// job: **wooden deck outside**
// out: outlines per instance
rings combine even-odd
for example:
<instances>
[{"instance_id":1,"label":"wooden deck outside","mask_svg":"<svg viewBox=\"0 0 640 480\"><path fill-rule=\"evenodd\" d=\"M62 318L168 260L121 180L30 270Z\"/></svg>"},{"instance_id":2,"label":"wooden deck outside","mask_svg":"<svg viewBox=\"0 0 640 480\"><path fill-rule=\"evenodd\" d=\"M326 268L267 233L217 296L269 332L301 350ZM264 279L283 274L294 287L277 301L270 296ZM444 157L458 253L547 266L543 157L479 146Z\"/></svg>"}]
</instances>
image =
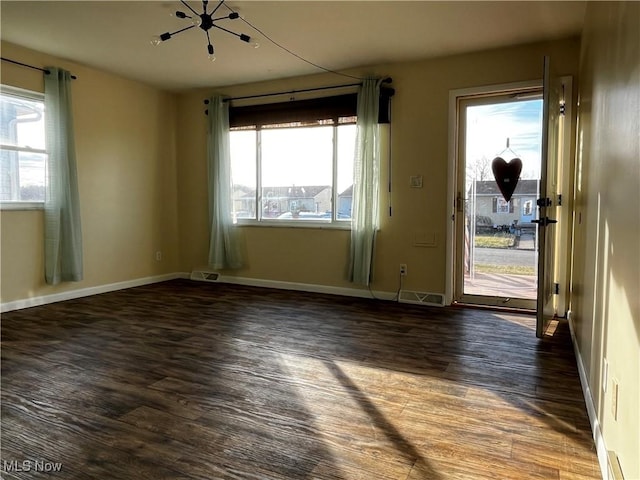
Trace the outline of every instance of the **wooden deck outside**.
<instances>
[{"instance_id":1,"label":"wooden deck outside","mask_svg":"<svg viewBox=\"0 0 640 480\"><path fill-rule=\"evenodd\" d=\"M584 480L601 478L566 323L560 324L552 340L536 340L533 317L472 310L420 307L347 298L178 280L8 313L2 317L2 478L9 479L338 479L386 480L505 479ZM35 472L36 461L50 472ZM28 464L30 471L17 471Z\"/></svg>"}]
</instances>

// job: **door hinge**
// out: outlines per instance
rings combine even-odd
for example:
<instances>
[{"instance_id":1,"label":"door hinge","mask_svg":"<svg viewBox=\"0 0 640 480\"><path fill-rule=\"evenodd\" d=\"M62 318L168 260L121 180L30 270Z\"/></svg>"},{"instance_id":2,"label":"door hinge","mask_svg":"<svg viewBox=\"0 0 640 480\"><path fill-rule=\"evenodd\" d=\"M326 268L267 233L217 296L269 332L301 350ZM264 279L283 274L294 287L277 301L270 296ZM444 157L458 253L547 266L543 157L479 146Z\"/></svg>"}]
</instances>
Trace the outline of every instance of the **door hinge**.
<instances>
[{"instance_id":1,"label":"door hinge","mask_svg":"<svg viewBox=\"0 0 640 480\"><path fill-rule=\"evenodd\" d=\"M554 283L554 293L555 295L559 295L560 291L560 284L558 283Z\"/></svg>"},{"instance_id":2,"label":"door hinge","mask_svg":"<svg viewBox=\"0 0 640 480\"><path fill-rule=\"evenodd\" d=\"M456 208L457 212L462 213L464 212L464 200L461 192L458 192L456 199Z\"/></svg>"},{"instance_id":3,"label":"door hinge","mask_svg":"<svg viewBox=\"0 0 640 480\"><path fill-rule=\"evenodd\" d=\"M536 204L539 207L547 207L552 205L551 199L547 197L543 197L545 198L541 198L537 199Z\"/></svg>"},{"instance_id":4,"label":"door hinge","mask_svg":"<svg viewBox=\"0 0 640 480\"><path fill-rule=\"evenodd\" d=\"M564 102L563 102L561 103L560 104L559 113L562 117L563 116L566 114L566 107Z\"/></svg>"},{"instance_id":5,"label":"door hinge","mask_svg":"<svg viewBox=\"0 0 640 480\"><path fill-rule=\"evenodd\" d=\"M558 194L557 197L557 204L558 206L562 206L562 194Z\"/></svg>"}]
</instances>

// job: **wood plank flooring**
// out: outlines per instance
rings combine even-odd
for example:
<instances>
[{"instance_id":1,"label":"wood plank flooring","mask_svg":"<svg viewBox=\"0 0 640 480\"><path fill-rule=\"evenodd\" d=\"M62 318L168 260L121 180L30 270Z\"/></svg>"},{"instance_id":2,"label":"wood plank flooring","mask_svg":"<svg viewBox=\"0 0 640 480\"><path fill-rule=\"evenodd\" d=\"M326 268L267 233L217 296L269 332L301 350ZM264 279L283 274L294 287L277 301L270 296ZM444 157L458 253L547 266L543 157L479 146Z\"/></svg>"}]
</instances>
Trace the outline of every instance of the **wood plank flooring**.
<instances>
[{"instance_id":1,"label":"wood plank flooring","mask_svg":"<svg viewBox=\"0 0 640 480\"><path fill-rule=\"evenodd\" d=\"M2 316L1 473L3 479L175 479L343 479L384 480L515 479L580 480L601 479L567 325L561 322L552 340L536 340L533 317L474 310L431 308L332 296L178 280L7 313Z\"/></svg>"}]
</instances>

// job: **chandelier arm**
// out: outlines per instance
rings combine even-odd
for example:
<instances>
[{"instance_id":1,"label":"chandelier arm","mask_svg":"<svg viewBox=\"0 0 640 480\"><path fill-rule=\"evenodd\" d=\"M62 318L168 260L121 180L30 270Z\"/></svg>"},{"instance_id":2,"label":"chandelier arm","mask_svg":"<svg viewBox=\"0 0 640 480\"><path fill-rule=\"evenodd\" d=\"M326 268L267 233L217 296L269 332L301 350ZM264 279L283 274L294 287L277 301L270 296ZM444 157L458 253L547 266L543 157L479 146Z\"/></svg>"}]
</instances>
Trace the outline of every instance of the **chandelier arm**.
<instances>
[{"instance_id":1,"label":"chandelier arm","mask_svg":"<svg viewBox=\"0 0 640 480\"><path fill-rule=\"evenodd\" d=\"M190 26L180 29L174 32L171 32L170 35L172 36L177 34L195 27L195 25L190 25Z\"/></svg>"},{"instance_id":2,"label":"chandelier arm","mask_svg":"<svg viewBox=\"0 0 640 480\"><path fill-rule=\"evenodd\" d=\"M224 1L225 0L220 0L219 4L218 4L210 14L206 14L209 15L210 17L214 17L213 16L219 8L223 5ZM206 13L206 8L205 10L205 15Z\"/></svg>"},{"instance_id":3,"label":"chandelier arm","mask_svg":"<svg viewBox=\"0 0 640 480\"><path fill-rule=\"evenodd\" d=\"M212 46L211 42L210 37L209 31L205 31L207 37L208 45L208 46Z\"/></svg>"},{"instance_id":4,"label":"chandelier arm","mask_svg":"<svg viewBox=\"0 0 640 480\"><path fill-rule=\"evenodd\" d=\"M214 18L212 18L213 23L214 22L227 19L230 19L230 16L228 15L226 16Z\"/></svg>"},{"instance_id":5,"label":"chandelier arm","mask_svg":"<svg viewBox=\"0 0 640 480\"><path fill-rule=\"evenodd\" d=\"M195 15L199 17L199 15L186 1L182 0L180 0L182 4L190 10Z\"/></svg>"},{"instance_id":6,"label":"chandelier arm","mask_svg":"<svg viewBox=\"0 0 640 480\"><path fill-rule=\"evenodd\" d=\"M225 28L214 24L213 27L217 28L235 36L239 38L243 35L241 34L239 34Z\"/></svg>"}]
</instances>

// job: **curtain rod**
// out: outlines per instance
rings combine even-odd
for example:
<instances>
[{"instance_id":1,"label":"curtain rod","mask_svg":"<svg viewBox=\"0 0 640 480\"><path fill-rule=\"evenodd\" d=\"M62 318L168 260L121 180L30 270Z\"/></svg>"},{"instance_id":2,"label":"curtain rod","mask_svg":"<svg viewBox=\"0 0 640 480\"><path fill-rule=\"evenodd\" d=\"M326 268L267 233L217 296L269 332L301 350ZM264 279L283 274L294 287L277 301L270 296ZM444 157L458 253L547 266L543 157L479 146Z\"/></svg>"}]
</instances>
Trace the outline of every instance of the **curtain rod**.
<instances>
[{"instance_id":1,"label":"curtain rod","mask_svg":"<svg viewBox=\"0 0 640 480\"><path fill-rule=\"evenodd\" d=\"M20 62L3 57L0 57L1 60L6 62L25 67L44 72L46 74L50 74L50 71L46 69L34 66ZM78 78L74 75L71 75L71 78L75 80Z\"/></svg>"},{"instance_id":2,"label":"curtain rod","mask_svg":"<svg viewBox=\"0 0 640 480\"><path fill-rule=\"evenodd\" d=\"M356 86L360 86L363 84L362 83L356 83L341 85L322 87L311 88L305 89L271 93L227 98L222 101L226 102L249 99L262 98L291 94L302 93L316 91L335 89L352 87ZM391 83L392 79L389 77L383 79L383 83ZM208 100L205 100L205 104L209 104Z\"/></svg>"}]
</instances>

